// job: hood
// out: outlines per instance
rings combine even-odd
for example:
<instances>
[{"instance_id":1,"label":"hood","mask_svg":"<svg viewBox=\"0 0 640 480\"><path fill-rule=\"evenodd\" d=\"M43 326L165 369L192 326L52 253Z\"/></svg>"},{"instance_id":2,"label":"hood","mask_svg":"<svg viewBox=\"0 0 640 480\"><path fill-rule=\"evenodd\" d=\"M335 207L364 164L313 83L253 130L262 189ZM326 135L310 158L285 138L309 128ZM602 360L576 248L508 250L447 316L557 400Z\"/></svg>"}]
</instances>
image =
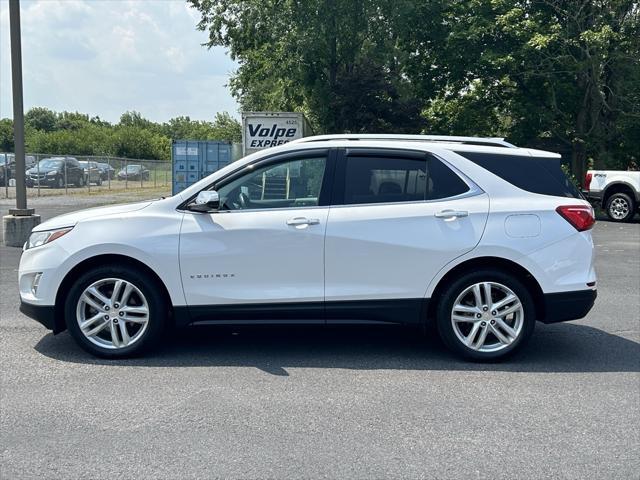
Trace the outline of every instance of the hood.
<instances>
[{"instance_id":1,"label":"hood","mask_svg":"<svg viewBox=\"0 0 640 480\"><path fill-rule=\"evenodd\" d=\"M52 167L42 168L38 169L34 167L31 167L26 170L27 173L35 174L38 173L38 172L42 174L47 173L52 171L56 171L61 170L57 167Z\"/></svg>"},{"instance_id":2,"label":"hood","mask_svg":"<svg viewBox=\"0 0 640 480\"><path fill-rule=\"evenodd\" d=\"M42 231L65 227L72 226L81 221L88 219L94 219L102 216L124 214L143 209L153 203L152 201L141 202L91 208L77 211L55 217L35 227L32 231Z\"/></svg>"}]
</instances>

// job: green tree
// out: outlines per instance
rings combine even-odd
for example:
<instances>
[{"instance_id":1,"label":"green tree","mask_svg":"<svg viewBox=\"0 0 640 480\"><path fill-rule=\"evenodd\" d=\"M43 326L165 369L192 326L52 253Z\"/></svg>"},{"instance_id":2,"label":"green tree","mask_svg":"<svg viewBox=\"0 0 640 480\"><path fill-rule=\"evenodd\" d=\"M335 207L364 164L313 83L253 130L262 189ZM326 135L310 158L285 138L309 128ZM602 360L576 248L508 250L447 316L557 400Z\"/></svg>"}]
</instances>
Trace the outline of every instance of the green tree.
<instances>
[{"instance_id":1,"label":"green tree","mask_svg":"<svg viewBox=\"0 0 640 480\"><path fill-rule=\"evenodd\" d=\"M177 117L162 125L161 130L162 134L174 140L223 140L237 143L241 142L241 124L230 116L227 112L217 114L213 122L191 120L188 116Z\"/></svg>"},{"instance_id":2,"label":"green tree","mask_svg":"<svg viewBox=\"0 0 640 480\"><path fill-rule=\"evenodd\" d=\"M228 141L232 143L241 143L242 139L242 128L240 122L230 116L228 112L216 113L216 115L213 123L211 126L211 139Z\"/></svg>"},{"instance_id":3,"label":"green tree","mask_svg":"<svg viewBox=\"0 0 640 480\"><path fill-rule=\"evenodd\" d=\"M49 109L42 107L36 107L29 110L25 115L25 126L35 128L33 129L49 132L55 130L57 121L57 116L55 112Z\"/></svg>"},{"instance_id":4,"label":"green tree","mask_svg":"<svg viewBox=\"0 0 640 480\"><path fill-rule=\"evenodd\" d=\"M14 143L13 122L11 119L5 118L0 120L0 151L5 152L14 152Z\"/></svg>"},{"instance_id":5,"label":"green tree","mask_svg":"<svg viewBox=\"0 0 640 480\"><path fill-rule=\"evenodd\" d=\"M468 2L439 1L438 15L425 15L425 9L433 14L433 6L420 1L407 30L406 47L417 52L410 74L421 94L432 98L424 112L430 126L458 128L458 132L489 135L506 135L519 144L537 144L547 139L571 151L573 171L581 180L588 158L593 158L597 167L610 164L622 155L632 161L629 151L640 148L640 139L629 134L637 128L640 111L638 99L640 64L639 4L629 1L611 0L596 2L588 0L542 0L537 2L504 0L473 0ZM435 70L434 74L420 77L421 72ZM625 153L623 145L635 144ZM443 109L451 115L442 119Z\"/></svg>"},{"instance_id":6,"label":"green tree","mask_svg":"<svg viewBox=\"0 0 640 480\"><path fill-rule=\"evenodd\" d=\"M209 31L209 46L221 45L229 49L231 55L240 65L229 86L244 110L272 110L301 111L307 114L317 131L374 131L384 128L394 131L420 131L419 103L403 70L408 55L398 49L399 34L394 28L411 2L407 0L319 0L293 1L264 0L189 0L190 4L201 12L198 28Z\"/></svg>"},{"instance_id":7,"label":"green tree","mask_svg":"<svg viewBox=\"0 0 640 480\"><path fill-rule=\"evenodd\" d=\"M588 159L594 159L596 166L613 165L622 167L638 157L640 109L640 16L638 3L626 0L542 0L534 2L526 0L284 0L187 0L202 16L197 28L209 32L209 46L225 46L240 65L229 85L244 110L285 110L305 112L319 132L417 132L505 136L520 145L544 145L570 152L574 172L580 179Z\"/></svg>"}]
</instances>

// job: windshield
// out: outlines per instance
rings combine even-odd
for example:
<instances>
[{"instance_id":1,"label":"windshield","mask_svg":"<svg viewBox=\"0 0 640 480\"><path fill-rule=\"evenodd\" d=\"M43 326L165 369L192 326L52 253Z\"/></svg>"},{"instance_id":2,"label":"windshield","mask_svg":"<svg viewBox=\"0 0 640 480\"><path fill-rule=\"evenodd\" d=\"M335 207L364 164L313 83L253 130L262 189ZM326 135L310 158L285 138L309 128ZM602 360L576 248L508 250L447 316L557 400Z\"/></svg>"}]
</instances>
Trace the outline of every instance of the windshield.
<instances>
[{"instance_id":1,"label":"windshield","mask_svg":"<svg viewBox=\"0 0 640 480\"><path fill-rule=\"evenodd\" d=\"M0 165L4 165L13 161L14 157L14 155L12 154L7 154L3 153L1 154L0 155Z\"/></svg>"},{"instance_id":2,"label":"windshield","mask_svg":"<svg viewBox=\"0 0 640 480\"><path fill-rule=\"evenodd\" d=\"M89 165L87 161L79 161L78 163L83 167L87 168Z\"/></svg>"},{"instance_id":3,"label":"windshield","mask_svg":"<svg viewBox=\"0 0 640 480\"><path fill-rule=\"evenodd\" d=\"M136 171L140 170L141 167L138 165L131 165L127 166L127 171L130 172Z\"/></svg>"},{"instance_id":4,"label":"windshield","mask_svg":"<svg viewBox=\"0 0 640 480\"><path fill-rule=\"evenodd\" d=\"M41 169L49 169L58 168L62 166L63 164L63 160L59 159L44 159L39 162L38 167Z\"/></svg>"}]
</instances>

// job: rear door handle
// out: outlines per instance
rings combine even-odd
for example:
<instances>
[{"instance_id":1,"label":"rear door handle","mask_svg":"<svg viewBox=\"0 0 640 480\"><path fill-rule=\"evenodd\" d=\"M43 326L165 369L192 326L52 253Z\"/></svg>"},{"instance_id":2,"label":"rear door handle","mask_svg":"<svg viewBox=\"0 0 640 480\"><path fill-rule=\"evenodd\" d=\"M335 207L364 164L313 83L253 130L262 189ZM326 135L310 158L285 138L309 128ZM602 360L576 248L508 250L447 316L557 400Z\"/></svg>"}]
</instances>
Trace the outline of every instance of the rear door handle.
<instances>
[{"instance_id":1,"label":"rear door handle","mask_svg":"<svg viewBox=\"0 0 640 480\"><path fill-rule=\"evenodd\" d=\"M435 217L437 218L450 219L454 218L467 217L469 213L466 211L444 210L439 212L435 213Z\"/></svg>"},{"instance_id":2,"label":"rear door handle","mask_svg":"<svg viewBox=\"0 0 640 480\"><path fill-rule=\"evenodd\" d=\"M290 226L311 225L315 225L320 223L320 219L311 219L304 217L297 217L287 220L286 224Z\"/></svg>"}]
</instances>

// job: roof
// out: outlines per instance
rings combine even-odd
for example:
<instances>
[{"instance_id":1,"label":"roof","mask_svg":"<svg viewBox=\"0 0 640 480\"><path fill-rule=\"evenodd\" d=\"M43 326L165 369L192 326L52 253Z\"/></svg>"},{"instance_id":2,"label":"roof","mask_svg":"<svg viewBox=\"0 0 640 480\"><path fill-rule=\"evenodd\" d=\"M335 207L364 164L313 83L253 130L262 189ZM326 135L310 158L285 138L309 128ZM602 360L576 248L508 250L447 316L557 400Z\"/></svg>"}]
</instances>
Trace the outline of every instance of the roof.
<instances>
[{"instance_id":1,"label":"roof","mask_svg":"<svg viewBox=\"0 0 640 480\"><path fill-rule=\"evenodd\" d=\"M452 143L474 145L483 145L507 148L517 148L516 146L504 140L504 138L484 137L456 136L430 135L389 134L335 134L331 135L323 135L304 137L289 143L304 143L325 141L338 140L344 140L357 141L361 140L402 141L429 142L437 142Z\"/></svg>"},{"instance_id":2,"label":"roof","mask_svg":"<svg viewBox=\"0 0 640 480\"><path fill-rule=\"evenodd\" d=\"M409 147L417 143L426 144L452 151L471 151L502 154L521 155L552 158L560 158L560 154L541 150L518 147L500 138L470 137L464 136L411 135L394 134L338 134L334 135L324 135L305 137L290 142L286 145L303 144L309 145L319 143L336 143L342 146L348 146L354 142L362 143L362 146L369 145L378 147L392 141L404 148Z\"/></svg>"}]
</instances>

